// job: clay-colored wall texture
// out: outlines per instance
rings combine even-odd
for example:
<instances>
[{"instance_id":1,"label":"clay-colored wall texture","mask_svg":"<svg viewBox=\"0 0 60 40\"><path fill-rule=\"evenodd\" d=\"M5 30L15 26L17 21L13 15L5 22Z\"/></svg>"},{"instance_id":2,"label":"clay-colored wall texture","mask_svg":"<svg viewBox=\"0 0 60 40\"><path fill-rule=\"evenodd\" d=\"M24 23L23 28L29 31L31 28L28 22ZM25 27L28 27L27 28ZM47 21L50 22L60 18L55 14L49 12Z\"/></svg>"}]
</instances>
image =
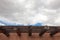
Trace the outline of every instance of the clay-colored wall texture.
<instances>
[{"instance_id":1,"label":"clay-colored wall texture","mask_svg":"<svg viewBox=\"0 0 60 40\"><path fill-rule=\"evenodd\" d=\"M8 37L2 33L0 33L0 40L60 40L60 33L55 34L54 37L50 37L49 33L45 33L42 37L39 37L39 33L32 33L32 36L30 37L29 38L28 33L21 33L21 34L20 38L17 34L18 33L9 33L10 36Z\"/></svg>"}]
</instances>

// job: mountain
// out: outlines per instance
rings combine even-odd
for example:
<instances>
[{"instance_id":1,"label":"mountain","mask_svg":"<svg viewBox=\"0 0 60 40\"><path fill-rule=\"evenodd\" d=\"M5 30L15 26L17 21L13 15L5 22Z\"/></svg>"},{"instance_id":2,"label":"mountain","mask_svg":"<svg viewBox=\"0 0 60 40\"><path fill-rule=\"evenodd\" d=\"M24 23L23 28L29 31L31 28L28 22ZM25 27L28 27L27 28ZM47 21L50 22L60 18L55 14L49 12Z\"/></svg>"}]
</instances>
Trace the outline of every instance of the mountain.
<instances>
[{"instance_id":1,"label":"mountain","mask_svg":"<svg viewBox=\"0 0 60 40\"><path fill-rule=\"evenodd\" d=\"M0 25L4 26L2 25L9 26L24 26L24 24L20 25L22 24L12 23L14 22L9 22L5 20L0 20ZM32 24L31 26L42 26L42 23L34 23L36 24ZM26 25L29 26L31 25Z\"/></svg>"}]
</instances>

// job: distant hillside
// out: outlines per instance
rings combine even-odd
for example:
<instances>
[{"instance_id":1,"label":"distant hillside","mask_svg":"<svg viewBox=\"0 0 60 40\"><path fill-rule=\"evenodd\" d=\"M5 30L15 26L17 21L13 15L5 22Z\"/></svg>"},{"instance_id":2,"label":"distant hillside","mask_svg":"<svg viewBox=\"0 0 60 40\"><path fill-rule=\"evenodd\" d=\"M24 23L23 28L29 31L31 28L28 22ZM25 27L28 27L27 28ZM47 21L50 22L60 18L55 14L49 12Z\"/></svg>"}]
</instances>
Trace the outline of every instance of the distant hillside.
<instances>
[{"instance_id":1,"label":"distant hillside","mask_svg":"<svg viewBox=\"0 0 60 40\"><path fill-rule=\"evenodd\" d=\"M4 26L2 25L9 26L19 26L23 25L24 27L24 24L19 24L11 22L9 22L5 20L0 20L0 25ZM34 23L36 24L31 24L31 26L42 26L42 23ZM28 25L27 23L28 27L30 24Z\"/></svg>"}]
</instances>

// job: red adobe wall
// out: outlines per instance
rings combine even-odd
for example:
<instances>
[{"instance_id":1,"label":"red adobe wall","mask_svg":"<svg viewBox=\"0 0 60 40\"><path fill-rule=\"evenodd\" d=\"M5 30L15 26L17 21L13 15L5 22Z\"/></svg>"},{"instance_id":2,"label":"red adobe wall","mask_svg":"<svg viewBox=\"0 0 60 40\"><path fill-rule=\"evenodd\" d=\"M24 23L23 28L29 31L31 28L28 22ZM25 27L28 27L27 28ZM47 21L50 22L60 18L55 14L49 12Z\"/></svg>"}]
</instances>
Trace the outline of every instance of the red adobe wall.
<instances>
[{"instance_id":1,"label":"red adobe wall","mask_svg":"<svg viewBox=\"0 0 60 40\"><path fill-rule=\"evenodd\" d=\"M44 37L39 37L38 35L40 34L37 33L33 33L31 37L28 36L28 33L24 33L20 34L23 36L20 37L16 34L18 33L10 33L10 35L11 36L7 37L2 33L0 33L0 40L60 40L60 33L58 33L55 35L53 36L55 37L50 37L49 33L46 33L42 36Z\"/></svg>"}]
</instances>

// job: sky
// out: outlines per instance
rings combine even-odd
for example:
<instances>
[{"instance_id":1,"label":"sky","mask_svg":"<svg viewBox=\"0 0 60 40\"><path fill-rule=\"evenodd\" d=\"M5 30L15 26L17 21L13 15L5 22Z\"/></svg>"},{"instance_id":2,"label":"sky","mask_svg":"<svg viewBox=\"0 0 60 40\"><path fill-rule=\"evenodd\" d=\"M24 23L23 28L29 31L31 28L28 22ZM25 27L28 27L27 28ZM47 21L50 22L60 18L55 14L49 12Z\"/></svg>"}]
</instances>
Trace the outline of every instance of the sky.
<instances>
[{"instance_id":1,"label":"sky","mask_svg":"<svg viewBox=\"0 0 60 40\"><path fill-rule=\"evenodd\" d=\"M49 26L53 25L56 26L60 26L60 0L0 0L0 19L4 19L4 20L16 23L20 23L25 25L30 24L34 24L39 22L44 24L45 25L49 25Z\"/></svg>"}]
</instances>

